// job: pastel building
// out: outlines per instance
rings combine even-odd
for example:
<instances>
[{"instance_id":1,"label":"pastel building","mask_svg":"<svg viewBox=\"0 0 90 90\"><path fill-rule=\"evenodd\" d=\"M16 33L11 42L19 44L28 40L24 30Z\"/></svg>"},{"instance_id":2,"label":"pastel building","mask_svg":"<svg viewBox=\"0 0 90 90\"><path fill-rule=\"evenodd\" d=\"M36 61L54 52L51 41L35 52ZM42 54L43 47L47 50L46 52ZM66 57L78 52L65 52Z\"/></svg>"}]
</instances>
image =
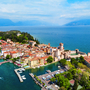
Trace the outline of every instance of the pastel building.
<instances>
[{"instance_id":1,"label":"pastel building","mask_svg":"<svg viewBox=\"0 0 90 90\"><path fill-rule=\"evenodd\" d=\"M29 41L29 43L32 47L37 43L35 41Z\"/></svg>"}]
</instances>

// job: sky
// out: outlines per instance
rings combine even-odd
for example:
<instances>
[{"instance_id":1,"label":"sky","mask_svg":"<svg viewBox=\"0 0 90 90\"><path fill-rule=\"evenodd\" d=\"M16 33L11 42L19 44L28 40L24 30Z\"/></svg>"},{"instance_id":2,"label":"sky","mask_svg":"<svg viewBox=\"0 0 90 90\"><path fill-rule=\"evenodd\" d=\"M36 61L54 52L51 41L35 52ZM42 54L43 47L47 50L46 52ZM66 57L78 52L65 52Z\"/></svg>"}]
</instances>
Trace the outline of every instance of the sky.
<instances>
[{"instance_id":1,"label":"sky","mask_svg":"<svg viewBox=\"0 0 90 90\"><path fill-rule=\"evenodd\" d=\"M31 20L35 20L48 23L52 23L56 25L63 25L69 22L76 21L74 20L86 19L90 19L90 0L0 0L0 18L7 19L9 19L13 21L13 22L24 21Z\"/></svg>"}]
</instances>

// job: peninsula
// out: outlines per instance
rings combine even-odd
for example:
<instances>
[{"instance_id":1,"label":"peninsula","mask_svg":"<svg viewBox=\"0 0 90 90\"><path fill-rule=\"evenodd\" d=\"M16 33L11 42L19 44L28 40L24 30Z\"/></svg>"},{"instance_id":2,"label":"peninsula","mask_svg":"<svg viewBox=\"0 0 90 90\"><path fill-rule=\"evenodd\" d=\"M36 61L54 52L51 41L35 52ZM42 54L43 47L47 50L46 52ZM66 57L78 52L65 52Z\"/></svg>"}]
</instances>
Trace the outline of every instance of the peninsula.
<instances>
[{"instance_id":1,"label":"peninsula","mask_svg":"<svg viewBox=\"0 0 90 90\"><path fill-rule=\"evenodd\" d=\"M6 61L0 64L0 65L6 62L12 62L16 65L20 67L27 68L34 68L50 64L51 63L60 62L61 65L58 67L61 67L60 70L55 71L53 72L49 72L48 74L37 76L30 73L31 77L41 86L43 90L51 89L55 88L55 90L59 90L57 89L64 90L73 90L71 89L77 90L79 90L78 89L74 89L77 85L77 88L78 88L78 85L81 88L86 88L82 90L89 90L89 82L90 82L89 78L90 74L90 69L87 67L90 67L90 53L87 54L83 52L79 51L79 49L73 50L75 51L68 50L64 50L64 48L63 43L60 43L58 47L54 47L50 46L50 42L48 45L44 44L40 44L38 40L33 38L30 34L14 30L12 31L4 32L0 32L0 58L2 58L6 60ZM18 75L19 77L21 76L19 75ZM86 82L87 80L87 83L84 82ZM84 81L83 80L84 78ZM78 80L80 81L77 81ZM62 89L63 88L65 89Z\"/></svg>"}]
</instances>

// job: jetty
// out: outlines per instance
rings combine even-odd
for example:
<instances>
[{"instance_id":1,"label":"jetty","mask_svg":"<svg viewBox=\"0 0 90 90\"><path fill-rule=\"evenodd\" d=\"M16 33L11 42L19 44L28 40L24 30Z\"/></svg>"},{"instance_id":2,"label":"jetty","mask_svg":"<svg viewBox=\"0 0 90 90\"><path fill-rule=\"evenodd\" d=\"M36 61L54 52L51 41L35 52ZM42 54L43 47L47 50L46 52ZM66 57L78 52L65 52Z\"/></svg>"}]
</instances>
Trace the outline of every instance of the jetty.
<instances>
[{"instance_id":1,"label":"jetty","mask_svg":"<svg viewBox=\"0 0 90 90\"><path fill-rule=\"evenodd\" d=\"M11 61L2 61L4 62L0 62L0 65L6 63Z\"/></svg>"},{"instance_id":2,"label":"jetty","mask_svg":"<svg viewBox=\"0 0 90 90\"><path fill-rule=\"evenodd\" d=\"M48 90L46 88L35 79L33 73L29 73L29 74L35 82L37 84L43 89L40 90Z\"/></svg>"},{"instance_id":3,"label":"jetty","mask_svg":"<svg viewBox=\"0 0 90 90\"><path fill-rule=\"evenodd\" d=\"M23 68L18 68L20 69L16 69L14 70L18 77L21 83L22 81L23 83L23 80L21 76L18 72L18 70L21 70Z\"/></svg>"}]
</instances>

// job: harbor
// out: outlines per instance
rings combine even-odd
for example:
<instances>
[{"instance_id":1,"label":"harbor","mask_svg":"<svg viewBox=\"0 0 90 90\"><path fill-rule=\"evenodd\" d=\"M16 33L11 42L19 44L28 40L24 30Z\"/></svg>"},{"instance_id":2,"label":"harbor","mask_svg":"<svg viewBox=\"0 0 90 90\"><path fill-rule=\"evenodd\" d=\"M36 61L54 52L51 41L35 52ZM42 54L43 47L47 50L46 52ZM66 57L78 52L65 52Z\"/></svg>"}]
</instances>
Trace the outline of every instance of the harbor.
<instances>
[{"instance_id":1,"label":"harbor","mask_svg":"<svg viewBox=\"0 0 90 90\"><path fill-rule=\"evenodd\" d=\"M44 86L37 81L34 76L33 73L29 73L29 74L35 82L37 84L43 89L40 90L47 90Z\"/></svg>"},{"instance_id":2,"label":"harbor","mask_svg":"<svg viewBox=\"0 0 90 90\"><path fill-rule=\"evenodd\" d=\"M24 71L26 70L23 68L18 68L20 69L16 69L14 70L18 77L21 83L22 81L23 83L23 79L27 79L25 77L25 75L21 76L20 73L22 73L21 70ZM19 70L20 72L18 72Z\"/></svg>"},{"instance_id":3,"label":"harbor","mask_svg":"<svg viewBox=\"0 0 90 90\"><path fill-rule=\"evenodd\" d=\"M37 76L39 80L42 80L40 81L46 85L42 85L39 81L37 81L33 73L29 73L29 74L35 82L37 84L43 89L40 90L49 90L47 89L58 90L59 88L59 87L53 83L49 82L51 81L49 80L57 74L62 73L66 71L66 69L59 69L61 70L57 70L52 72L50 70L46 70L46 74L41 75Z\"/></svg>"}]
</instances>

